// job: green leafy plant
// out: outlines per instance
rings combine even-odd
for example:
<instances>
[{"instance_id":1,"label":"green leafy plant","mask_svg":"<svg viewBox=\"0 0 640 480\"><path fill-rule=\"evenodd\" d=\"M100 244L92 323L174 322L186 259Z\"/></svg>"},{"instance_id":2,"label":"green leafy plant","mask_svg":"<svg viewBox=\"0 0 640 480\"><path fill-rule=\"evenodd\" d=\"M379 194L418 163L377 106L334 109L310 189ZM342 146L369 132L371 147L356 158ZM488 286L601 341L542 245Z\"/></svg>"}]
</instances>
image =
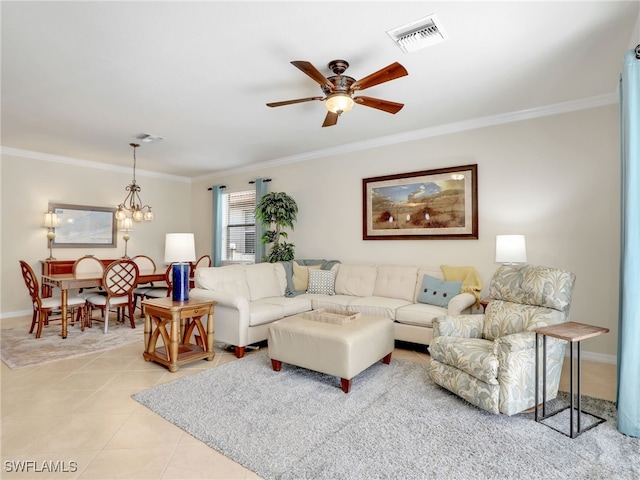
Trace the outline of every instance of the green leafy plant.
<instances>
[{"instance_id":1,"label":"green leafy plant","mask_svg":"<svg viewBox=\"0 0 640 480\"><path fill-rule=\"evenodd\" d=\"M288 238L288 233L282 229L289 228L294 229L298 208L295 200L284 192L269 192L263 196L258 202L255 210L255 219L265 227L265 232L260 239L263 244L272 244L271 248L265 260L271 263L282 261L293 260L295 255L294 249L295 245L284 240Z\"/></svg>"}]
</instances>

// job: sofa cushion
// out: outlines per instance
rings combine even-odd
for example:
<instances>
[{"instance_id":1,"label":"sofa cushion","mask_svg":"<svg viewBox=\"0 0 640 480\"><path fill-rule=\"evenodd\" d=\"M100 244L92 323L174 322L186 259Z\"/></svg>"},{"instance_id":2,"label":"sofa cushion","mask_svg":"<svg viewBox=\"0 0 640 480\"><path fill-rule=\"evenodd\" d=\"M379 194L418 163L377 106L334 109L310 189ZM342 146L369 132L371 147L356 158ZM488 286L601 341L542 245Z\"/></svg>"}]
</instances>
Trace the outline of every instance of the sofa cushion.
<instances>
[{"instance_id":1,"label":"sofa cushion","mask_svg":"<svg viewBox=\"0 0 640 480\"><path fill-rule=\"evenodd\" d=\"M417 277L417 267L405 266L385 266L377 266L377 273L375 281L373 295L377 297L386 297L405 300L413 302L415 288Z\"/></svg>"},{"instance_id":2,"label":"sofa cushion","mask_svg":"<svg viewBox=\"0 0 640 480\"><path fill-rule=\"evenodd\" d=\"M312 301L308 298L300 298L300 296L292 297L282 297L268 297L252 302L255 303L260 303L270 305L275 305L280 306L283 310L283 315L288 316L310 311L312 308Z\"/></svg>"},{"instance_id":3,"label":"sofa cushion","mask_svg":"<svg viewBox=\"0 0 640 480\"><path fill-rule=\"evenodd\" d=\"M309 271L309 282L307 290L307 293L312 294L316 294L333 295L335 292L334 288L335 278L335 272L330 270L323 270L315 269Z\"/></svg>"},{"instance_id":4,"label":"sofa cushion","mask_svg":"<svg viewBox=\"0 0 640 480\"><path fill-rule=\"evenodd\" d=\"M299 265L295 260L291 263L293 272L292 277L293 282L295 290L300 291L306 291L308 287L309 279L309 269L320 269L321 264L305 266L303 265Z\"/></svg>"},{"instance_id":5,"label":"sofa cushion","mask_svg":"<svg viewBox=\"0 0 640 480\"><path fill-rule=\"evenodd\" d=\"M247 281L244 265L232 265L221 267L203 267L196 269L194 279L196 287L204 289L216 291L242 297L249 299L251 295Z\"/></svg>"},{"instance_id":6,"label":"sofa cushion","mask_svg":"<svg viewBox=\"0 0 640 480\"><path fill-rule=\"evenodd\" d=\"M396 309L411 304L409 301L400 299L374 296L369 297L357 298L347 306L347 311L355 313L359 312L363 314L391 319L394 320Z\"/></svg>"},{"instance_id":7,"label":"sofa cushion","mask_svg":"<svg viewBox=\"0 0 640 480\"><path fill-rule=\"evenodd\" d=\"M361 297L372 296L374 291L377 269L376 265L351 265L339 264L336 277L335 286L335 293L339 295L349 295L357 297Z\"/></svg>"},{"instance_id":8,"label":"sofa cushion","mask_svg":"<svg viewBox=\"0 0 640 480\"><path fill-rule=\"evenodd\" d=\"M246 277L249 288L251 301L258 300L262 298L280 296L284 294L284 291L281 291L281 284L275 269L276 264L272 263L259 263L253 264L245 265Z\"/></svg>"},{"instance_id":9,"label":"sofa cushion","mask_svg":"<svg viewBox=\"0 0 640 480\"><path fill-rule=\"evenodd\" d=\"M432 327L432 322L435 317L447 314L447 309L442 307L426 304L416 303L418 304L411 304L398 308L395 313L395 319L397 322L406 324L427 327Z\"/></svg>"},{"instance_id":10,"label":"sofa cushion","mask_svg":"<svg viewBox=\"0 0 640 480\"><path fill-rule=\"evenodd\" d=\"M260 325L274 321L284 317L284 310L282 306L273 304L263 303L259 301L254 301L249 303L249 325L252 326Z\"/></svg>"},{"instance_id":11,"label":"sofa cushion","mask_svg":"<svg viewBox=\"0 0 640 480\"><path fill-rule=\"evenodd\" d=\"M450 300L460 292L462 285L462 281L445 281L428 275L424 275L420 292L417 297L417 302L424 303L443 307L447 307Z\"/></svg>"},{"instance_id":12,"label":"sofa cushion","mask_svg":"<svg viewBox=\"0 0 640 480\"><path fill-rule=\"evenodd\" d=\"M322 308L334 311L348 311L348 305L357 299L357 297L346 295L312 295L312 305L314 310L320 309Z\"/></svg>"}]
</instances>

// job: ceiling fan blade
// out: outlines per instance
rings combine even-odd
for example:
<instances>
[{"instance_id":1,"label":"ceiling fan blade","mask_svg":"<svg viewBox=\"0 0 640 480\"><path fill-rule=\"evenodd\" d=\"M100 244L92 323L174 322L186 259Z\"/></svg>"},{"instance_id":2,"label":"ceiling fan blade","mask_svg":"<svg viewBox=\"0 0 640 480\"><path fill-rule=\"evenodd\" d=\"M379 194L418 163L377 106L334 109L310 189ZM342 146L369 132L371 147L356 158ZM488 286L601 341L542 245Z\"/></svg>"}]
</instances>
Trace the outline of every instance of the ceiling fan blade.
<instances>
[{"instance_id":1,"label":"ceiling fan blade","mask_svg":"<svg viewBox=\"0 0 640 480\"><path fill-rule=\"evenodd\" d=\"M270 107L276 107L293 104L311 101L318 100L322 100L325 98L323 97L309 97L305 98L297 99L292 100L276 102L267 103L266 105Z\"/></svg>"},{"instance_id":2,"label":"ceiling fan blade","mask_svg":"<svg viewBox=\"0 0 640 480\"><path fill-rule=\"evenodd\" d=\"M310 62L304 61L291 61L291 63L323 87L327 87L333 91L333 86L329 80L314 66Z\"/></svg>"},{"instance_id":3,"label":"ceiling fan blade","mask_svg":"<svg viewBox=\"0 0 640 480\"><path fill-rule=\"evenodd\" d=\"M326 116L323 124L322 127L326 127L336 125L339 115L336 113L329 111Z\"/></svg>"},{"instance_id":4,"label":"ceiling fan blade","mask_svg":"<svg viewBox=\"0 0 640 480\"><path fill-rule=\"evenodd\" d=\"M395 62L386 67L375 72L370 75L359 80L353 83L350 89L351 92L359 90L363 90L382 83L408 75L407 70L402 65L397 62Z\"/></svg>"},{"instance_id":5,"label":"ceiling fan blade","mask_svg":"<svg viewBox=\"0 0 640 480\"><path fill-rule=\"evenodd\" d=\"M369 107L385 111L386 112L394 114L401 110L403 108L404 104L389 101L365 96L358 96L354 98L354 102Z\"/></svg>"}]
</instances>

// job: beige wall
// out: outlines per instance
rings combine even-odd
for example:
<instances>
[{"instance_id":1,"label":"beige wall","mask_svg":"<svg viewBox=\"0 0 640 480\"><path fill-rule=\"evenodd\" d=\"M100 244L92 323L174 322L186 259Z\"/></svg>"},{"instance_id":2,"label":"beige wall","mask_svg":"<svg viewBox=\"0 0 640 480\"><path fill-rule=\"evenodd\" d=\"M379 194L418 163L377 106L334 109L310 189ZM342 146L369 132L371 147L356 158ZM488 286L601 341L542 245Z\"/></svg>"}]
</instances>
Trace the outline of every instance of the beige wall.
<instances>
[{"instance_id":1,"label":"beige wall","mask_svg":"<svg viewBox=\"0 0 640 480\"><path fill-rule=\"evenodd\" d=\"M123 201L126 193L124 187L131 182L131 174L12 156L2 154L1 165L1 272L0 281L2 318L32 310L31 303L22 279L18 261L23 258L39 273L41 259L48 257L46 230L40 226L49 202L98 206L114 206ZM158 266L163 266L165 232L191 232L190 203L191 184L186 181L149 177L137 172L137 180L142 189L141 196L144 202L152 205L155 215L154 222L136 224L128 245L128 255L145 254L151 256ZM100 258L120 258L124 253L122 234L118 234L117 248L54 248L53 256L58 259L75 259L86 254L92 254Z\"/></svg>"},{"instance_id":2,"label":"beige wall","mask_svg":"<svg viewBox=\"0 0 640 480\"><path fill-rule=\"evenodd\" d=\"M572 320L609 327L612 333L586 342L583 348L602 361L614 361L617 342L618 266L619 258L619 156L618 105L604 107L513 123L286 165L194 183L192 197L193 223L197 238L208 245L211 237L209 185L226 184L228 192L249 189L248 181L261 176L272 178L270 191L285 191L294 197L299 207L299 219L289 238L296 244L296 257L338 259L343 262L436 265L476 265L487 285L498 264L494 263L495 236L499 234L526 234L529 263L561 267L577 273L577 281L572 309ZM467 164L478 163L480 239L474 240L362 241L362 178Z\"/></svg>"}]
</instances>

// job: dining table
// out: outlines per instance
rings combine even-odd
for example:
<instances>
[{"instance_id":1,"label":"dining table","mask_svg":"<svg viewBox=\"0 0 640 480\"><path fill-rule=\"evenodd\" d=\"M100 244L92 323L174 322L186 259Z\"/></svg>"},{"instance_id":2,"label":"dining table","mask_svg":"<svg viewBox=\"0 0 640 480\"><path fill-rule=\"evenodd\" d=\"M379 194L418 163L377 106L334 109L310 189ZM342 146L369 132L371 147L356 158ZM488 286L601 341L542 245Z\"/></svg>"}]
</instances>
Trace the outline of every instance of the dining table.
<instances>
[{"instance_id":1,"label":"dining table","mask_svg":"<svg viewBox=\"0 0 640 480\"><path fill-rule=\"evenodd\" d=\"M63 339L67 339L68 329L68 291L71 289L76 289L102 286L102 275L94 273L63 273L61 274L54 274L42 275L42 283L48 286L60 288L61 294L61 335ZM166 268L152 270L140 270L137 284L143 284L156 281L165 281L165 276Z\"/></svg>"}]
</instances>

